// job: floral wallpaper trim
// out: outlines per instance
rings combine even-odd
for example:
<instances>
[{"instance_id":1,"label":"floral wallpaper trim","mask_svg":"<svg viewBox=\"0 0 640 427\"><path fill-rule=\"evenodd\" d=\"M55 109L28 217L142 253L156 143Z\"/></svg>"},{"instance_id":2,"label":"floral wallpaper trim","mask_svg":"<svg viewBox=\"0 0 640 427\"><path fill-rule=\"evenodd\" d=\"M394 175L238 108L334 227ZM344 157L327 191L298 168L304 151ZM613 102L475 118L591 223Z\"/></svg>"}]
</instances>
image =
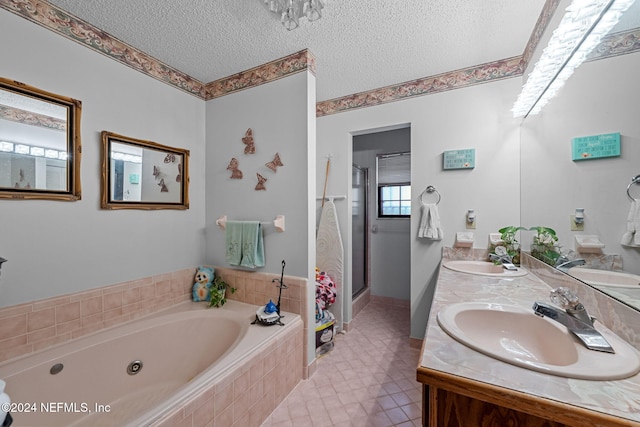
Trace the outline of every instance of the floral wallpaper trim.
<instances>
[{"instance_id":1,"label":"floral wallpaper trim","mask_svg":"<svg viewBox=\"0 0 640 427\"><path fill-rule=\"evenodd\" d=\"M305 49L287 56L236 74L211 82L206 85L207 95L206 99L208 100L220 97L231 93L250 88L304 71L309 70L315 75L316 71L316 60L314 55L307 49Z\"/></svg>"},{"instance_id":2,"label":"floral wallpaper trim","mask_svg":"<svg viewBox=\"0 0 640 427\"><path fill-rule=\"evenodd\" d=\"M307 70L316 73L316 59L307 49L242 72L205 84L169 66L76 17L42 0L0 0L0 7L79 43L149 76L203 99L208 100L253 87ZM378 105L399 100L456 89L495 80L520 76L530 60L543 34L559 4L559 0L547 0L522 56L493 62L355 94L316 103L316 116L319 117L355 109ZM590 54L589 61L640 51L640 28L608 36L594 53Z\"/></svg>"},{"instance_id":3,"label":"floral wallpaper trim","mask_svg":"<svg viewBox=\"0 0 640 427\"><path fill-rule=\"evenodd\" d=\"M48 116L8 106L0 105L0 119L36 126L62 131L66 131L67 127L66 121Z\"/></svg>"},{"instance_id":4,"label":"floral wallpaper trim","mask_svg":"<svg viewBox=\"0 0 640 427\"><path fill-rule=\"evenodd\" d=\"M418 96L426 95L466 87L491 81L515 77L522 75L521 56L506 59L432 76L351 95L326 101L318 102L316 106L316 116L319 117L359 108L374 106Z\"/></svg>"},{"instance_id":5,"label":"floral wallpaper trim","mask_svg":"<svg viewBox=\"0 0 640 427\"><path fill-rule=\"evenodd\" d=\"M149 76L196 96L202 98L206 97L204 84L181 72L165 64L145 53L119 40L107 33L72 15L42 0L0 0L0 7L68 38Z\"/></svg>"},{"instance_id":6,"label":"floral wallpaper trim","mask_svg":"<svg viewBox=\"0 0 640 427\"><path fill-rule=\"evenodd\" d=\"M540 15L523 53L523 70L526 69L542 37L558 7L560 0L547 0Z\"/></svg>"},{"instance_id":7,"label":"floral wallpaper trim","mask_svg":"<svg viewBox=\"0 0 640 427\"><path fill-rule=\"evenodd\" d=\"M640 28L633 29L613 34L607 35L590 55L588 56L587 61L598 60L621 55L632 53L640 50Z\"/></svg>"}]
</instances>

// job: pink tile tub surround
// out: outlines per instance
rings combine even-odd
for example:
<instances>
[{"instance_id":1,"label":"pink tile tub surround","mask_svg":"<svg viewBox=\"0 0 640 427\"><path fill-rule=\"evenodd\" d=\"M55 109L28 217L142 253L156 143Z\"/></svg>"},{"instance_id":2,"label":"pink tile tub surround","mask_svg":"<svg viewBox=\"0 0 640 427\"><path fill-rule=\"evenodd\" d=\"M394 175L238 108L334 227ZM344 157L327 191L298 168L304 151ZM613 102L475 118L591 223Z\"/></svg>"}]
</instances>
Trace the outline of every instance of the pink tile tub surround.
<instances>
[{"instance_id":1,"label":"pink tile tub surround","mask_svg":"<svg viewBox=\"0 0 640 427\"><path fill-rule=\"evenodd\" d=\"M92 412L68 410L58 411L37 410L13 415L16 425L80 426L111 425L128 426L217 425L240 426L259 425L302 378L302 321L298 315L287 313L288 321L285 327L267 327L249 324L255 312L255 306L232 301L218 309L208 309L206 305L184 301L158 313L52 348L0 364L0 376L7 382L7 389L15 402L35 402L39 409L43 402L64 402L90 408ZM128 363L136 358L144 362L139 374L130 377L125 370ZM48 370L55 363L64 363L64 368L59 375L50 375ZM97 405L108 410L94 410Z\"/></svg>"},{"instance_id":2,"label":"pink tile tub surround","mask_svg":"<svg viewBox=\"0 0 640 427\"><path fill-rule=\"evenodd\" d=\"M227 292L227 299L258 305L264 305L270 300L277 304L279 290L273 280L279 281L280 274L259 273L212 266L215 270L215 274L220 276L231 286L237 289L235 293ZM307 292L306 287L310 285L306 278L285 275L283 281L289 287L282 290L281 310L301 315L304 324L303 339L306 344L309 334L315 334L315 325L309 323L315 310L314 301L305 299ZM303 377L307 378L311 376L315 367L313 361L310 366L304 366ZM303 345L303 360L308 361L308 347ZM311 282L311 286L315 286L315 282ZM286 322L286 318L282 320Z\"/></svg>"},{"instance_id":3,"label":"pink tile tub surround","mask_svg":"<svg viewBox=\"0 0 640 427\"><path fill-rule=\"evenodd\" d=\"M155 312L190 298L195 268L177 271L91 290L7 307L0 308L0 362L36 351L60 343Z\"/></svg>"}]
</instances>

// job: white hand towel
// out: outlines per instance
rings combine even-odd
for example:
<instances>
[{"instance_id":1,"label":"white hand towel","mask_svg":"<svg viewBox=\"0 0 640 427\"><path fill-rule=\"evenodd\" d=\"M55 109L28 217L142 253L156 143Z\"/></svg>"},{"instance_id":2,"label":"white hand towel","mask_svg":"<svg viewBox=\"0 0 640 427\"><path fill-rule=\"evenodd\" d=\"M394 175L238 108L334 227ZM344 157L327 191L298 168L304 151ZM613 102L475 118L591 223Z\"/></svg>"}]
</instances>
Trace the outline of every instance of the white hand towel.
<instances>
[{"instance_id":1,"label":"white hand towel","mask_svg":"<svg viewBox=\"0 0 640 427\"><path fill-rule=\"evenodd\" d=\"M635 212L633 220L634 235L633 242L633 246L640 246L640 202L636 200L634 200L633 204L635 204Z\"/></svg>"},{"instance_id":2,"label":"white hand towel","mask_svg":"<svg viewBox=\"0 0 640 427\"><path fill-rule=\"evenodd\" d=\"M440 219L437 206L434 204L425 204L423 203L421 207L421 220L418 232L418 237L421 237L433 240L441 240L443 237L443 233L441 228Z\"/></svg>"},{"instance_id":3,"label":"white hand towel","mask_svg":"<svg viewBox=\"0 0 640 427\"><path fill-rule=\"evenodd\" d=\"M640 245L640 212L638 208L640 204L637 200L632 201L627 220L627 230L622 237L621 242L622 245L630 246L633 245Z\"/></svg>"}]
</instances>

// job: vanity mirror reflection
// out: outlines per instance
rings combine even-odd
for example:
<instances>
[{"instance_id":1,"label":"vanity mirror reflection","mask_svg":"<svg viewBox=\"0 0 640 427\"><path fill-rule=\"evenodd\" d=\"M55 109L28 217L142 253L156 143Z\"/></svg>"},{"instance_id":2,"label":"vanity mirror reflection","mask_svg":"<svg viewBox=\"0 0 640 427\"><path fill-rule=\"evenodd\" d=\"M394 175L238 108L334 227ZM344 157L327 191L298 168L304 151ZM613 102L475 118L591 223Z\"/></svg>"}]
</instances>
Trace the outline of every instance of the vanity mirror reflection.
<instances>
[{"instance_id":1,"label":"vanity mirror reflection","mask_svg":"<svg viewBox=\"0 0 640 427\"><path fill-rule=\"evenodd\" d=\"M586 260L586 265L572 268L563 271L640 311L640 257L640 247L623 244L623 236L630 227L628 219L632 204L626 189L636 198L640 197L640 185L631 184L634 177L640 174L640 122L637 118L637 102L640 92L636 74L640 64L640 49L636 41L640 32L640 2L635 2L601 45L595 51L595 58L582 64L568 80L560 92L536 115L530 115L521 123L521 224L528 226L546 226L556 230L562 252L574 251L569 256ZM620 156L573 160L572 139L577 138L609 134L620 133ZM589 253L579 252L576 240L586 235L596 236L604 246ZM584 221L579 231L572 220L578 209L584 209ZM529 250L532 236L522 236L523 249ZM617 271L617 276L604 270ZM640 222L640 211L635 218Z\"/></svg>"},{"instance_id":2,"label":"vanity mirror reflection","mask_svg":"<svg viewBox=\"0 0 640 427\"><path fill-rule=\"evenodd\" d=\"M81 145L80 132L81 101L51 93L32 86L5 78L0 78L0 198L17 199L41 199L75 201L81 199L80 170Z\"/></svg>"},{"instance_id":3,"label":"vanity mirror reflection","mask_svg":"<svg viewBox=\"0 0 640 427\"><path fill-rule=\"evenodd\" d=\"M103 209L189 209L188 191L189 177L188 173L189 151L185 149L175 148L148 141L128 137L109 132L102 131L102 190L101 205Z\"/></svg>"}]
</instances>

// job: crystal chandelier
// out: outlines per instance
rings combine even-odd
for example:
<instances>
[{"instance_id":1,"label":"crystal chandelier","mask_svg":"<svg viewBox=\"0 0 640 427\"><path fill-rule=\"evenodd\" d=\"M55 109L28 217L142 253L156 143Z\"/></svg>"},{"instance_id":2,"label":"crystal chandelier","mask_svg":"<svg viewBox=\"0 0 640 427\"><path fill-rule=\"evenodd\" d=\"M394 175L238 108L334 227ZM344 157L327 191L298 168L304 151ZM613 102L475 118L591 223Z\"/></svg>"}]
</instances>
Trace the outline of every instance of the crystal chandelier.
<instances>
[{"instance_id":1,"label":"crystal chandelier","mask_svg":"<svg viewBox=\"0 0 640 427\"><path fill-rule=\"evenodd\" d=\"M537 114L548 101L554 96L576 69L618 21L621 16L635 0L573 0L555 31L530 75L512 110L514 117L526 116L530 114Z\"/></svg>"},{"instance_id":2,"label":"crystal chandelier","mask_svg":"<svg viewBox=\"0 0 640 427\"><path fill-rule=\"evenodd\" d=\"M328 0L264 0L264 2L270 12L280 15L282 25L288 30L292 30L298 27L300 18L305 17L310 21L315 21L321 18L321 12Z\"/></svg>"}]
</instances>

